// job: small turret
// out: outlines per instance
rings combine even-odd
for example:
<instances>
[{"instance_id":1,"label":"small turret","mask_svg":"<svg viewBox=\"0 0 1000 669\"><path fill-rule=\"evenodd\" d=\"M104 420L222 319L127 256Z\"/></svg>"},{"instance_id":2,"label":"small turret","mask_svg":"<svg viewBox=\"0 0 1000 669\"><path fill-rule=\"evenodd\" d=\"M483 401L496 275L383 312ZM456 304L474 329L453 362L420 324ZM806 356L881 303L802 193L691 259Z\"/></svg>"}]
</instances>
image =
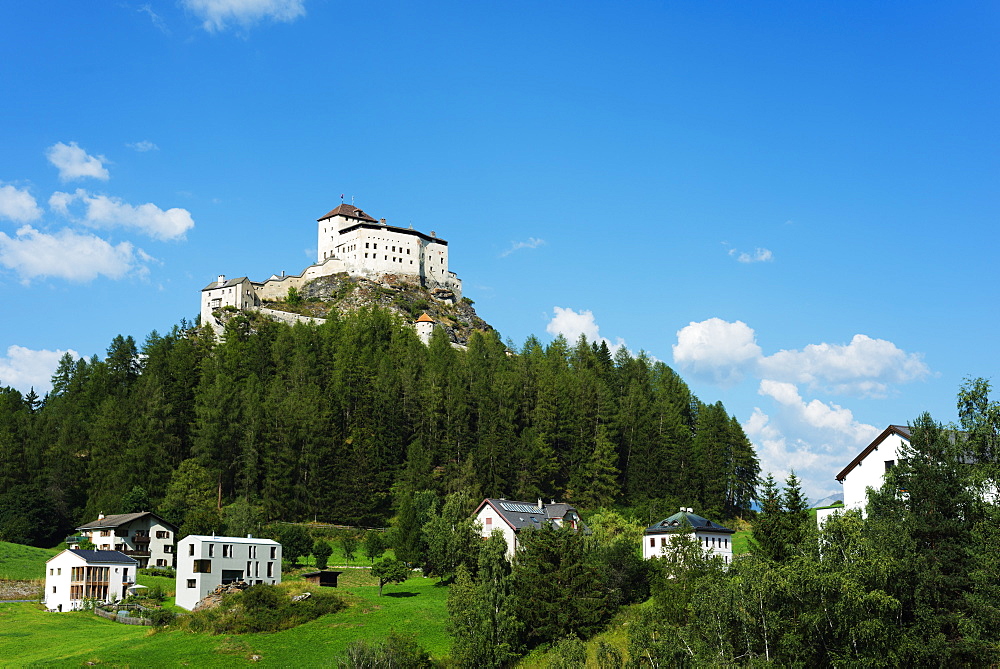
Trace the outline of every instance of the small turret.
<instances>
[{"instance_id":1,"label":"small turret","mask_svg":"<svg viewBox=\"0 0 1000 669\"><path fill-rule=\"evenodd\" d=\"M425 311L416 321L415 326L418 336L425 345L429 345L430 338L434 328L435 322Z\"/></svg>"}]
</instances>

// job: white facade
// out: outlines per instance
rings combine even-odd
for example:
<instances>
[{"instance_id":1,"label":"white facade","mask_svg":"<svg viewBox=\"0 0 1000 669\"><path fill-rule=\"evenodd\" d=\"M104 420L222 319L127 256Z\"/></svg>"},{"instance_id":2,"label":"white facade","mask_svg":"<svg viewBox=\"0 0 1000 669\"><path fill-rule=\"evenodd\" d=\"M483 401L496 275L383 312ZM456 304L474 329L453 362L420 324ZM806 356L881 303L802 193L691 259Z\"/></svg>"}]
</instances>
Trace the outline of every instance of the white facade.
<instances>
[{"instance_id":1,"label":"white facade","mask_svg":"<svg viewBox=\"0 0 1000 669\"><path fill-rule=\"evenodd\" d=\"M107 602L120 600L129 594L128 590L134 583L139 566L137 560L115 551L67 549L46 561L46 568L44 604L50 610L63 612L81 609L85 599Z\"/></svg>"},{"instance_id":2,"label":"white facade","mask_svg":"<svg viewBox=\"0 0 1000 669\"><path fill-rule=\"evenodd\" d=\"M486 498L480 505L475 514L475 518L481 529L481 536L486 539L496 530L500 531L507 544L507 558L512 559L519 545L518 534L526 529L540 529L547 525L554 527L568 526L574 529L589 532L583 524L576 509L567 504L552 502L546 504L540 499L535 503L503 499Z\"/></svg>"},{"instance_id":3,"label":"white facade","mask_svg":"<svg viewBox=\"0 0 1000 669\"><path fill-rule=\"evenodd\" d=\"M863 511L867 504L867 488L879 489L882 485L886 471L896 465L899 461L904 445L908 446L910 434L906 426L890 425L843 470L835 477L843 484L844 502L844 510L858 509Z\"/></svg>"},{"instance_id":4,"label":"white facade","mask_svg":"<svg viewBox=\"0 0 1000 669\"><path fill-rule=\"evenodd\" d=\"M476 522L481 528L481 536L486 539L496 530L500 531L504 538L508 547L507 554L508 559L512 558L517 546L516 532L491 505L484 505L479 511L476 516Z\"/></svg>"},{"instance_id":5,"label":"white facade","mask_svg":"<svg viewBox=\"0 0 1000 669\"><path fill-rule=\"evenodd\" d=\"M97 520L77 528L78 536L88 538L100 551L118 551L136 559L139 563L140 568L153 567L174 567L174 543L176 539L176 527L151 512L136 513L106 516L102 514ZM79 548L79 541L74 541L69 543L71 548Z\"/></svg>"},{"instance_id":6,"label":"white facade","mask_svg":"<svg viewBox=\"0 0 1000 669\"><path fill-rule=\"evenodd\" d=\"M191 535L178 542L178 554L176 584L176 605L189 610L221 584L240 580L252 585L263 583L276 584L281 582L282 546L277 542L269 539Z\"/></svg>"},{"instance_id":7,"label":"white facade","mask_svg":"<svg viewBox=\"0 0 1000 669\"><path fill-rule=\"evenodd\" d=\"M661 556L671 550L673 540L690 532L695 540L699 542L706 553L721 557L726 564L731 563L733 554L731 537L735 532L695 514L689 509L683 509L678 513L649 527L644 531L643 542L643 558L648 559Z\"/></svg>"}]
</instances>

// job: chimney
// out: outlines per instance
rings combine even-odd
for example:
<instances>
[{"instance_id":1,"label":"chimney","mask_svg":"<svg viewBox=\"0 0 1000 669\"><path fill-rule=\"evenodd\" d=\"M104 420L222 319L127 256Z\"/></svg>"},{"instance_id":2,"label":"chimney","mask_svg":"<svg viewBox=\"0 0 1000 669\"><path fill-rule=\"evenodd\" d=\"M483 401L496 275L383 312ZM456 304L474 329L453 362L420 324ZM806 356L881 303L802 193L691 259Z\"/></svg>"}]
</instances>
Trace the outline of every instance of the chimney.
<instances>
[{"instance_id":1,"label":"chimney","mask_svg":"<svg viewBox=\"0 0 1000 669\"><path fill-rule=\"evenodd\" d=\"M386 224L386 220L385 218L381 218L380 221L380 223L384 225Z\"/></svg>"},{"instance_id":2,"label":"chimney","mask_svg":"<svg viewBox=\"0 0 1000 669\"><path fill-rule=\"evenodd\" d=\"M538 497L537 501L537 505L539 509L543 509L544 508L542 499Z\"/></svg>"},{"instance_id":3,"label":"chimney","mask_svg":"<svg viewBox=\"0 0 1000 669\"><path fill-rule=\"evenodd\" d=\"M248 533L247 536L248 539L251 539L252 538L252 534Z\"/></svg>"},{"instance_id":4,"label":"chimney","mask_svg":"<svg viewBox=\"0 0 1000 669\"><path fill-rule=\"evenodd\" d=\"M436 236L435 230L434 232L433 229L430 233L430 236L433 238L437 237Z\"/></svg>"},{"instance_id":5,"label":"chimney","mask_svg":"<svg viewBox=\"0 0 1000 669\"><path fill-rule=\"evenodd\" d=\"M218 286L221 286L225 284L226 278L225 280L225 275L221 274L219 275L218 276Z\"/></svg>"}]
</instances>

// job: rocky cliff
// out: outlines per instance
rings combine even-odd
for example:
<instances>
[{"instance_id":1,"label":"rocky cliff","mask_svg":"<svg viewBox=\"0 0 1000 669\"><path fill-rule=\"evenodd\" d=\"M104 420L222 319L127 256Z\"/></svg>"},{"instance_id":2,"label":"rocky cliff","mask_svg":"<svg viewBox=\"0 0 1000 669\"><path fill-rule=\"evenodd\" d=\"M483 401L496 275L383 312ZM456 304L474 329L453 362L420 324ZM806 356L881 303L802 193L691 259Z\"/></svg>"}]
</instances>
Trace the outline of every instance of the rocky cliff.
<instances>
[{"instance_id":1,"label":"rocky cliff","mask_svg":"<svg viewBox=\"0 0 1000 669\"><path fill-rule=\"evenodd\" d=\"M407 276L385 275L376 280L340 273L318 278L306 284L298 291L280 301L265 301L261 306L268 309L322 319L332 310L341 313L351 312L365 306L376 306L397 313L403 320L413 323L422 313L426 313L444 329L453 343L465 345L473 331L492 331L492 327L478 316L469 298L457 299L452 291L441 288L429 289Z\"/></svg>"}]
</instances>

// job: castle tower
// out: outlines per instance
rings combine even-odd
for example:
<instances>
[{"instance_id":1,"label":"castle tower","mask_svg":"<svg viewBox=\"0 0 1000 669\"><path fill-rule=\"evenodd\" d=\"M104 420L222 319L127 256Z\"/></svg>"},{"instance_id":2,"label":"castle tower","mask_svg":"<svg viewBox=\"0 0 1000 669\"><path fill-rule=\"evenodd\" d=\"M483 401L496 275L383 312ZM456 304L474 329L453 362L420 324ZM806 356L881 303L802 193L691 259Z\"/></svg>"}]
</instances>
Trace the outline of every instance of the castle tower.
<instances>
[{"instance_id":1,"label":"castle tower","mask_svg":"<svg viewBox=\"0 0 1000 669\"><path fill-rule=\"evenodd\" d=\"M429 345L430 338L434 328L435 322L425 311L416 321L415 326L418 336L425 345Z\"/></svg>"},{"instance_id":2,"label":"castle tower","mask_svg":"<svg viewBox=\"0 0 1000 669\"><path fill-rule=\"evenodd\" d=\"M360 209L352 205L342 204L317 220L318 224L318 252L317 263L322 263L329 258L346 255L341 238L341 231L360 224L377 224L378 221Z\"/></svg>"}]
</instances>

